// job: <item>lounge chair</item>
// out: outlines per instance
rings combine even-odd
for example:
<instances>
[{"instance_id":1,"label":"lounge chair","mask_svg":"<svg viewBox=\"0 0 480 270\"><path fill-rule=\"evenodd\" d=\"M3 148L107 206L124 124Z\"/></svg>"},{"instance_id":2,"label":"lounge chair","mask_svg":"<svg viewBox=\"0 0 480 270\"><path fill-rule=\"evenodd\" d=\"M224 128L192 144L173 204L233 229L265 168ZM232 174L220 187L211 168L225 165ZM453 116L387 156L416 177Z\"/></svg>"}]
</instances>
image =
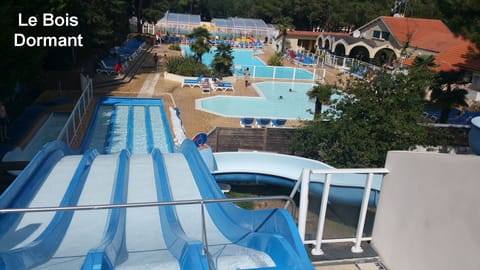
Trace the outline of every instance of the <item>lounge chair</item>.
<instances>
[{"instance_id":1,"label":"lounge chair","mask_svg":"<svg viewBox=\"0 0 480 270\"><path fill-rule=\"evenodd\" d=\"M225 92L225 91L229 90L233 91L234 89L233 84L229 82L227 82L215 81L211 80L211 88L215 91L221 91Z\"/></svg>"},{"instance_id":2,"label":"lounge chair","mask_svg":"<svg viewBox=\"0 0 480 270\"><path fill-rule=\"evenodd\" d=\"M245 128L246 127L253 127L254 122L254 118L240 118L240 125Z\"/></svg>"},{"instance_id":3,"label":"lounge chair","mask_svg":"<svg viewBox=\"0 0 480 270\"><path fill-rule=\"evenodd\" d=\"M210 79L208 78L204 78L201 82L200 87L203 94L210 94L211 88Z\"/></svg>"},{"instance_id":4,"label":"lounge chair","mask_svg":"<svg viewBox=\"0 0 480 270\"><path fill-rule=\"evenodd\" d=\"M285 119L272 119L271 123L273 127L284 127L286 123L287 120Z\"/></svg>"},{"instance_id":5,"label":"lounge chair","mask_svg":"<svg viewBox=\"0 0 480 270\"><path fill-rule=\"evenodd\" d=\"M184 79L182 83L182 87L188 86L192 88L198 86L199 88L202 82L203 76L204 75L200 75L197 79Z\"/></svg>"},{"instance_id":6,"label":"lounge chair","mask_svg":"<svg viewBox=\"0 0 480 270\"><path fill-rule=\"evenodd\" d=\"M271 119L267 118L258 118L260 119L256 119L256 124L257 128L264 128L270 125L271 121Z\"/></svg>"},{"instance_id":7,"label":"lounge chair","mask_svg":"<svg viewBox=\"0 0 480 270\"><path fill-rule=\"evenodd\" d=\"M198 132L192 139L193 141L197 146L198 147L206 144L208 139L208 135L207 134L203 132Z\"/></svg>"}]
</instances>

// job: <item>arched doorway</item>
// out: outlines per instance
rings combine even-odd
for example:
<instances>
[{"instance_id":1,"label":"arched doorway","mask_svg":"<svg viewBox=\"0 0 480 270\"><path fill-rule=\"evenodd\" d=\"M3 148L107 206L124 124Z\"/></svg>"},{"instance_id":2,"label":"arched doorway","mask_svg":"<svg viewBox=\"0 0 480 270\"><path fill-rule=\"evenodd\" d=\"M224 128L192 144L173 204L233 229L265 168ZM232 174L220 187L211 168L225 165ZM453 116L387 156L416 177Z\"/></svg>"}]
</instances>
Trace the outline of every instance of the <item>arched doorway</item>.
<instances>
[{"instance_id":1,"label":"arched doorway","mask_svg":"<svg viewBox=\"0 0 480 270\"><path fill-rule=\"evenodd\" d=\"M357 59L364 62L370 62L370 57L368 49L363 46L355 46L355 47L351 49L349 56L349 57Z\"/></svg>"},{"instance_id":2,"label":"arched doorway","mask_svg":"<svg viewBox=\"0 0 480 270\"><path fill-rule=\"evenodd\" d=\"M330 51L331 50L330 45L330 40L328 39L326 39L324 43L324 47L322 47L326 50Z\"/></svg>"},{"instance_id":3,"label":"arched doorway","mask_svg":"<svg viewBox=\"0 0 480 270\"><path fill-rule=\"evenodd\" d=\"M386 48L379 50L375 55L373 60L373 64L374 64L377 66L382 66L386 65L389 66L393 66L393 64L397 58L395 53L392 49Z\"/></svg>"},{"instance_id":4,"label":"arched doorway","mask_svg":"<svg viewBox=\"0 0 480 270\"><path fill-rule=\"evenodd\" d=\"M345 54L346 50L344 45L340 43L335 46L334 54L337 56L345 56Z\"/></svg>"}]
</instances>

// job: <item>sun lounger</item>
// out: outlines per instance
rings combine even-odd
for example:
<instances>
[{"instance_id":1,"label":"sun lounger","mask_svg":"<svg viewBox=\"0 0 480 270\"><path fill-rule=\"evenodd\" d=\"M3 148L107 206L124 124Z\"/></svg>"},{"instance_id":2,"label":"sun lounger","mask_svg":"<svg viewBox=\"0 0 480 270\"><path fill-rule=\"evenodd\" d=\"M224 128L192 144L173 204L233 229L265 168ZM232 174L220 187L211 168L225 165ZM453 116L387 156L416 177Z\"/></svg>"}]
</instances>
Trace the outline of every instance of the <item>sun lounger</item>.
<instances>
[{"instance_id":1,"label":"sun lounger","mask_svg":"<svg viewBox=\"0 0 480 270\"><path fill-rule=\"evenodd\" d=\"M213 81L212 79L210 84L211 86L211 88L215 91L220 91L224 92L228 90L229 90L233 91L234 89L233 84L229 82Z\"/></svg>"},{"instance_id":2,"label":"sun lounger","mask_svg":"<svg viewBox=\"0 0 480 270\"><path fill-rule=\"evenodd\" d=\"M253 127L254 122L254 118L240 118L240 125L245 128L246 127Z\"/></svg>"},{"instance_id":3,"label":"sun lounger","mask_svg":"<svg viewBox=\"0 0 480 270\"><path fill-rule=\"evenodd\" d=\"M256 124L257 128L264 128L270 125L271 121L271 119L267 118L258 118L260 119L256 119Z\"/></svg>"},{"instance_id":4,"label":"sun lounger","mask_svg":"<svg viewBox=\"0 0 480 270\"><path fill-rule=\"evenodd\" d=\"M272 119L271 123L273 127L284 127L286 123L287 120L285 119Z\"/></svg>"},{"instance_id":5,"label":"sun lounger","mask_svg":"<svg viewBox=\"0 0 480 270\"><path fill-rule=\"evenodd\" d=\"M196 87L200 87L201 83L202 83L203 75L201 75L196 79L184 79L182 83L182 87L188 86L192 88L198 86Z\"/></svg>"}]
</instances>

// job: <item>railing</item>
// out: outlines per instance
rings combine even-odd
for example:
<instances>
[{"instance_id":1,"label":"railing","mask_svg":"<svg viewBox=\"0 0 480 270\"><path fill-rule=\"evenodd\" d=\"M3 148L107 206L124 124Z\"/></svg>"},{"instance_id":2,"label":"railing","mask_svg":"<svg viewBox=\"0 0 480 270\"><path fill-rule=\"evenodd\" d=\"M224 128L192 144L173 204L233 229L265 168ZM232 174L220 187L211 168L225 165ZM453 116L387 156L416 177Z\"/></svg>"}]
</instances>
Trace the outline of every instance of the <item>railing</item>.
<instances>
[{"instance_id":1,"label":"railing","mask_svg":"<svg viewBox=\"0 0 480 270\"><path fill-rule=\"evenodd\" d=\"M176 205L184 205L199 204L201 205L202 243L202 256L208 256L208 244L205 221L205 209L204 211L205 204L215 203L232 202L260 201L283 200L287 201L289 206L291 204L291 215L295 217L296 209L296 205L293 199L287 196L265 196L263 197L254 197L232 198L210 199L181 200L175 201L145 202L118 204L108 204L86 205L73 206L51 207L14 208L6 209L0 209L0 214L15 213L38 212L74 211L89 210L99 210L106 209L125 208L146 207Z\"/></svg>"},{"instance_id":2,"label":"railing","mask_svg":"<svg viewBox=\"0 0 480 270\"><path fill-rule=\"evenodd\" d=\"M92 100L93 96L93 82L91 78L86 77L82 77L82 81L86 82L86 84L82 91L82 94L71 113L64 126L57 138L57 140L65 142L66 144L70 146L74 137L75 137L82 123L84 117Z\"/></svg>"},{"instance_id":3,"label":"railing","mask_svg":"<svg viewBox=\"0 0 480 270\"><path fill-rule=\"evenodd\" d=\"M244 75L245 68L249 68L250 76L252 78L282 79L287 80L294 80L315 81L322 80L325 75L325 71L321 69L315 68L311 71L304 68L291 67L281 66L265 66L243 65L235 65L233 68L233 73L235 77L242 78Z\"/></svg>"},{"instance_id":4,"label":"railing","mask_svg":"<svg viewBox=\"0 0 480 270\"><path fill-rule=\"evenodd\" d=\"M364 251L361 247L361 242L371 240L371 237L362 237L363 233L374 174L379 174L384 175L388 173L388 170L383 168L374 168L370 169L314 169L316 170L306 169L303 170L299 180L291 192L291 198L300 188L300 199L298 225L299 234L304 244L313 244L315 248L311 251L313 255L323 255L321 247L322 243L346 243L353 242L354 246L350 249L354 253L360 253ZM368 176L364 186L364 190L356 232L355 238L323 239L323 235L324 231L329 192L333 174L365 174ZM305 234L309 201L308 197L310 180L312 174L325 174L325 179L323 185L323 190L318 220L316 236L314 240L305 240Z\"/></svg>"}]
</instances>

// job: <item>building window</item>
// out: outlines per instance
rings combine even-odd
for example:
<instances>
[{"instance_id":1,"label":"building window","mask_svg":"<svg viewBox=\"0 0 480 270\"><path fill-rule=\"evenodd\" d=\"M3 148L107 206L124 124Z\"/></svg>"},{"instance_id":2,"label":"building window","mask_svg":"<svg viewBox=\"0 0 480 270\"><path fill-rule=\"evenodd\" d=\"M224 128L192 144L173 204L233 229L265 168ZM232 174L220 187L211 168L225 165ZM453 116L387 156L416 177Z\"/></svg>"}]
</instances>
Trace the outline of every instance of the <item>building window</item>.
<instances>
[{"instance_id":1,"label":"building window","mask_svg":"<svg viewBox=\"0 0 480 270\"><path fill-rule=\"evenodd\" d=\"M385 40L389 40L389 37L390 33L388 32L382 32L382 38Z\"/></svg>"},{"instance_id":2,"label":"building window","mask_svg":"<svg viewBox=\"0 0 480 270\"><path fill-rule=\"evenodd\" d=\"M374 30L373 32L373 36L374 38L378 38L379 40L381 33L381 32L377 30Z\"/></svg>"}]
</instances>

